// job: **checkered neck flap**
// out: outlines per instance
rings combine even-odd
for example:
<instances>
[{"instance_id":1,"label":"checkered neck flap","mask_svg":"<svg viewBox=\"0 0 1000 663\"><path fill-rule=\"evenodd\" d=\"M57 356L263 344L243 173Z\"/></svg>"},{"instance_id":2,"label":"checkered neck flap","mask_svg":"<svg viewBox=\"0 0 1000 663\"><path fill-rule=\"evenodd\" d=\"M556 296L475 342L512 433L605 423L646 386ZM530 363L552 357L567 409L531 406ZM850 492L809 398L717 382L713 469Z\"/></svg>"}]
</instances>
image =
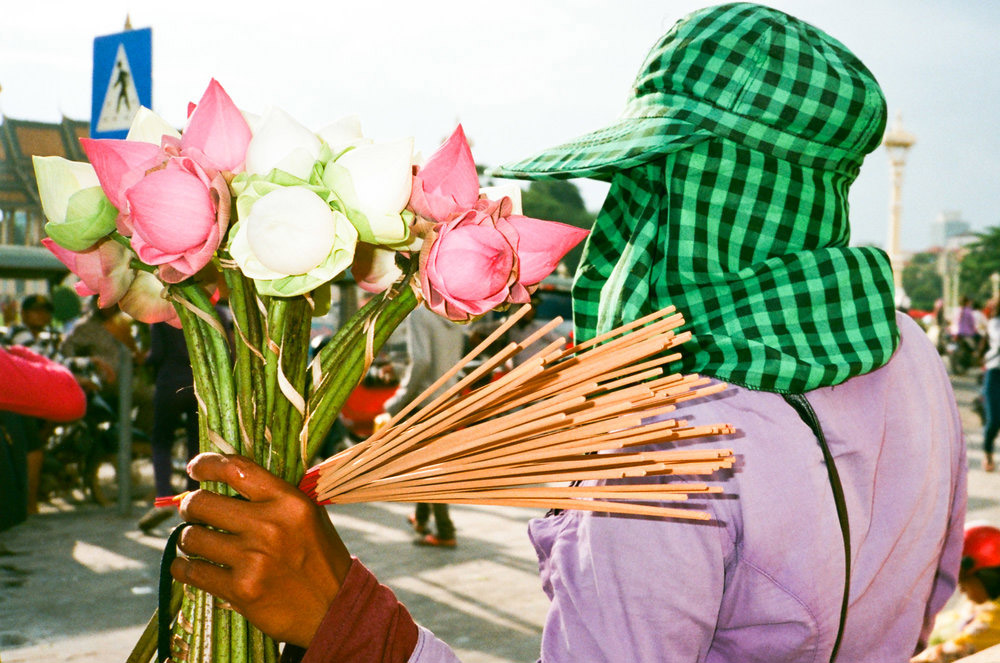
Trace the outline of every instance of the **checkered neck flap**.
<instances>
[{"instance_id":1,"label":"checkered neck flap","mask_svg":"<svg viewBox=\"0 0 1000 663\"><path fill-rule=\"evenodd\" d=\"M849 248L847 192L851 179L839 173L799 167L724 139L713 139L616 175L603 208L588 239L573 289L575 334L579 342L671 304L683 313L694 338L683 346L682 371L701 373L753 389L797 394L822 386L831 386L886 364L898 344L891 271L886 253L873 247Z\"/></svg>"}]
</instances>

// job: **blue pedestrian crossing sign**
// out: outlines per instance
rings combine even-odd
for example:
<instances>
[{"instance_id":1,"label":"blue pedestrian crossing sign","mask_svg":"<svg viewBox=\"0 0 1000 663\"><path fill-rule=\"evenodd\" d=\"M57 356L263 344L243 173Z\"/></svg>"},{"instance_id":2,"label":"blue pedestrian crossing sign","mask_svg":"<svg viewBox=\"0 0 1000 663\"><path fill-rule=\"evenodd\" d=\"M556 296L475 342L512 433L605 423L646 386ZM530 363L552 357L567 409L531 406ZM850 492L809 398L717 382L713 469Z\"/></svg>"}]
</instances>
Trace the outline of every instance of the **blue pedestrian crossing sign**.
<instances>
[{"instance_id":1,"label":"blue pedestrian crossing sign","mask_svg":"<svg viewBox=\"0 0 1000 663\"><path fill-rule=\"evenodd\" d=\"M94 50L91 121L90 134L92 138L125 138L132 120L140 106L152 108L151 51L151 28L143 28L94 38Z\"/></svg>"}]
</instances>

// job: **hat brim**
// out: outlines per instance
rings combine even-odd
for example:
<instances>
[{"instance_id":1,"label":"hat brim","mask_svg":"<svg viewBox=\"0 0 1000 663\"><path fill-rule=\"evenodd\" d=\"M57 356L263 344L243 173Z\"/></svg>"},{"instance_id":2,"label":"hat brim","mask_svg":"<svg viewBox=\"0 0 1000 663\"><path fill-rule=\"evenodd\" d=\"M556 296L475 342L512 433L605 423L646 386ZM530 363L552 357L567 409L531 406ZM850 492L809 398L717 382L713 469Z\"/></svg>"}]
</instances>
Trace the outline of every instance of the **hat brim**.
<instances>
[{"instance_id":1,"label":"hat brim","mask_svg":"<svg viewBox=\"0 0 1000 663\"><path fill-rule=\"evenodd\" d=\"M661 117L634 117L621 119L608 126L514 163L505 164L486 172L493 177L529 180L587 178L609 181L615 173L633 168L663 155L687 148L708 138L710 134L688 121L676 117L665 116Z\"/></svg>"}]
</instances>

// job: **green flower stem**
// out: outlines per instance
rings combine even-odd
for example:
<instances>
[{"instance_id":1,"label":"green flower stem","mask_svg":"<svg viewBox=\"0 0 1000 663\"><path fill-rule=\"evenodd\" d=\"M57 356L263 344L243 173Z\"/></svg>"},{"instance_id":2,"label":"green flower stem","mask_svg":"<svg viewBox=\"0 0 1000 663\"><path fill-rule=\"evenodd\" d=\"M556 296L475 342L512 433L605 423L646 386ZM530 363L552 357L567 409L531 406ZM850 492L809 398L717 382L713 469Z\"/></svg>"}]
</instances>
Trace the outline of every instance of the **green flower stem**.
<instances>
[{"instance_id":1,"label":"green flower stem","mask_svg":"<svg viewBox=\"0 0 1000 663\"><path fill-rule=\"evenodd\" d=\"M219 599L216 598L212 603L212 661L220 663L244 663L231 657L230 623L233 611L227 608L223 608L218 605Z\"/></svg>"},{"instance_id":2,"label":"green flower stem","mask_svg":"<svg viewBox=\"0 0 1000 663\"><path fill-rule=\"evenodd\" d=\"M250 297L254 297L252 283L236 270L223 270L230 292L231 308L237 330L235 348L235 366L241 435L249 439L252 445L251 449L243 449L244 453L249 455L259 463L263 457L263 421L259 427L260 435L258 438L258 417L255 417L255 405L258 394L263 397L263 380L260 358L251 349L261 352L259 314L255 301L251 301Z\"/></svg>"},{"instance_id":3,"label":"green flower stem","mask_svg":"<svg viewBox=\"0 0 1000 663\"><path fill-rule=\"evenodd\" d=\"M254 663L263 663L265 660L265 636L260 630L250 625L249 631L250 647L250 660Z\"/></svg>"},{"instance_id":4,"label":"green flower stem","mask_svg":"<svg viewBox=\"0 0 1000 663\"><path fill-rule=\"evenodd\" d=\"M125 663L148 663L156 656L159 620L161 616L155 611ZM166 618L172 622L180 610L183 597L183 585L175 581L171 586L170 610Z\"/></svg>"},{"instance_id":5,"label":"green flower stem","mask_svg":"<svg viewBox=\"0 0 1000 663\"><path fill-rule=\"evenodd\" d=\"M405 285L395 297L379 299L377 305L370 308L371 302L358 312L322 350L329 352L327 357L321 357L321 361L331 368L324 371L324 379L310 397L306 411L312 413L307 450L310 456L315 454L351 392L363 377L366 342L364 327L365 321L377 312L374 328L374 352L378 352L394 331L417 305L417 297L411 286Z\"/></svg>"},{"instance_id":6,"label":"green flower stem","mask_svg":"<svg viewBox=\"0 0 1000 663\"><path fill-rule=\"evenodd\" d=\"M285 463L283 429L286 422L282 420L285 400L281 395L278 381L279 361L279 353L284 335L289 299L273 297L268 300L266 332L267 338L265 352L265 383L266 405L265 416L270 432L270 440L266 467L277 476L283 476Z\"/></svg>"},{"instance_id":7,"label":"green flower stem","mask_svg":"<svg viewBox=\"0 0 1000 663\"><path fill-rule=\"evenodd\" d=\"M278 353L274 348L279 347L285 321L285 315L287 300L280 298L266 298L267 311L266 322L264 329L265 336L263 352L265 357L264 366L264 387L265 399L264 420L270 432L270 441L264 457L265 461L264 466L280 477L283 470L283 455L277 455L273 453L277 440L273 425L278 389ZM276 467L280 463L282 467Z\"/></svg>"},{"instance_id":8,"label":"green flower stem","mask_svg":"<svg viewBox=\"0 0 1000 663\"><path fill-rule=\"evenodd\" d=\"M199 319L199 326L202 338L208 348L206 354L212 374L210 378L217 390L220 422L221 429L216 429L230 445L240 452L242 444L238 431L236 407L236 396L231 358L228 347L229 339L222 330L222 325L218 315L207 294L201 287L193 283L180 284L179 289L185 298L219 323L219 330Z\"/></svg>"},{"instance_id":9,"label":"green flower stem","mask_svg":"<svg viewBox=\"0 0 1000 663\"><path fill-rule=\"evenodd\" d=\"M296 297L289 304L288 319L290 324L286 324L285 331L282 341L283 370L292 387L302 398L305 405L309 357L308 357L310 326L307 324L311 317L311 309L307 300L303 297ZM303 414L289 401L286 407L287 423L285 430L285 479L295 483L301 478L303 462L301 455L299 440L303 423Z\"/></svg>"},{"instance_id":10,"label":"green flower stem","mask_svg":"<svg viewBox=\"0 0 1000 663\"><path fill-rule=\"evenodd\" d=\"M218 397L206 346L201 331L202 323L198 317L182 305L174 305L182 322L182 329L191 359L192 370L196 387L196 393L204 408L204 412L199 409L199 420L204 420L208 428L218 433L220 428ZM210 442L208 435L202 430L200 437L200 451L218 451Z\"/></svg>"}]
</instances>

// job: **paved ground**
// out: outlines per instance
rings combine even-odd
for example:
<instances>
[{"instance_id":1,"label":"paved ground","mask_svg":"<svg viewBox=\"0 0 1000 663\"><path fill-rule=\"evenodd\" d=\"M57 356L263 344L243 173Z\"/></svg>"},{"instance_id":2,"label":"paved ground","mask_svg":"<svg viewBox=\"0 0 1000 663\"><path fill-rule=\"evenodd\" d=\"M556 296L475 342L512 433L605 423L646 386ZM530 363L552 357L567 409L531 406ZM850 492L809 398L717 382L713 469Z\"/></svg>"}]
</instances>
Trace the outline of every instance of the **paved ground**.
<instances>
[{"instance_id":1,"label":"paved ground","mask_svg":"<svg viewBox=\"0 0 1000 663\"><path fill-rule=\"evenodd\" d=\"M119 516L115 510L77 503L60 503L46 508L44 513L0 535L0 543L15 554L0 557L0 660L4 663L122 663L155 607L154 583L164 538L175 521L169 521L147 537L133 526L143 507L137 504L130 517ZM337 508L332 517L349 547L398 595L418 620L454 646L465 663L518 663L536 660L541 626L547 605L537 577L535 557L525 534L527 521L541 512L508 508L453 507L452 512L461 538L455 551L413 547L405 518L409 505L373 504ZM1000 474L981 471L981 430L970 406L976 387L973 375L954 379L956 398L962 410L970 449L970 518L1000 523ZM996 658L976 659L982 663L1000 660Z\"/></svg>"}]
</instances>

